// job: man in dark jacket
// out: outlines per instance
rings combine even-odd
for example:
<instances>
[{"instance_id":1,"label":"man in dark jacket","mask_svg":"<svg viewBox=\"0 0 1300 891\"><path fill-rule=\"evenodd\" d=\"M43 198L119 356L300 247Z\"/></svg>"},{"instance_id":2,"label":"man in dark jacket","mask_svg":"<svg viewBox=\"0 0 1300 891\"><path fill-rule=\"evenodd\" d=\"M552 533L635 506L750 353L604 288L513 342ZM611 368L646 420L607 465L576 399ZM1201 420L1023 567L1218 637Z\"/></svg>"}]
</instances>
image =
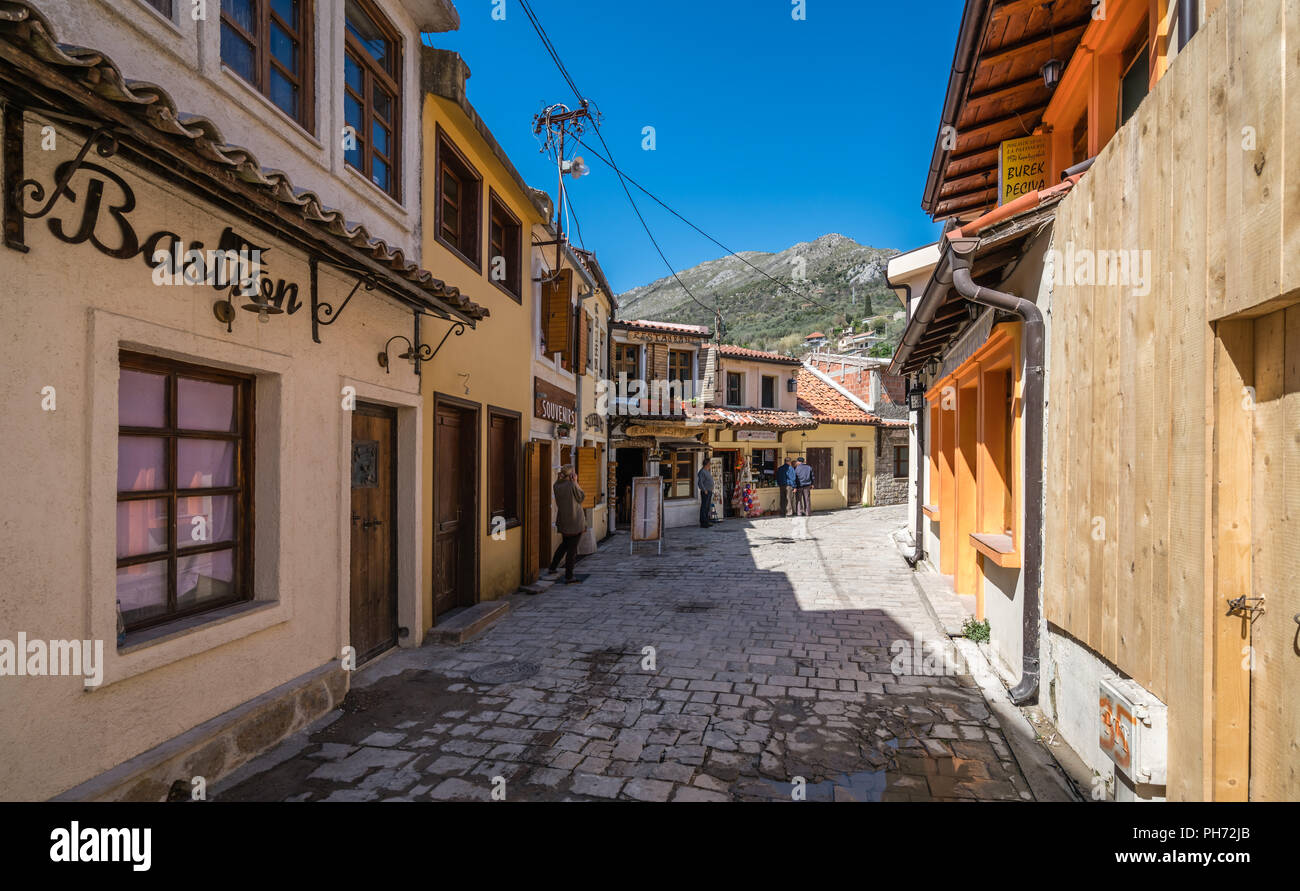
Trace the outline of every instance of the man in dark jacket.
<instances>
[{"instance_id":1,"label":"man in dark jacket","mask_svg":"<svg viewBox=\"0 0 1300 891\"><path fill-rule=\"evenodd\" d=\"M553 489L557 509L556 526L562 537L562 541L555 551L548 572L555 574L561 557L565 560L565 583L575 583L574 566L579 540L587 527L583 503L586 493L578 486L576 473L571 465L565 465L561 470Z\"/></svg>"},{"instance_id":2,"label":"man in dark jacket","mask_svg":"<svg viewBox=\"0 0 1300 891\"><path fill-rule=\"evenodd\" d=\"M709 466L711 453L705 452L701 466L697 474L697 486L701 499L699 520L702 528L708 528L711 524L711 516L713 493L715 482Z\"/></svg>"},{"instance_id":3,"label":"man in dark jacket","mask_svg":"<svg viewBox=\"0 0 1300 891\"><path fill-rule=\"evenodd\" d=\"M795 483L794 472L794 459L786 457L776 473L776 481L780 489L780 514L787 517L792 513L794 501L790 496Z\"/></svg>"},{"instance_id":4,"label":"man in dark jacket","mask_svg":"<svg viewBox=\"0 0 1300 891\"><path fill-rule=\"evenodd\" d=\"M811 512L811 492L815 481L812 467L807 463L804 457L799 456L795 468L796 501L795 516L809 516Z\"/></svg>"}]
</instances>

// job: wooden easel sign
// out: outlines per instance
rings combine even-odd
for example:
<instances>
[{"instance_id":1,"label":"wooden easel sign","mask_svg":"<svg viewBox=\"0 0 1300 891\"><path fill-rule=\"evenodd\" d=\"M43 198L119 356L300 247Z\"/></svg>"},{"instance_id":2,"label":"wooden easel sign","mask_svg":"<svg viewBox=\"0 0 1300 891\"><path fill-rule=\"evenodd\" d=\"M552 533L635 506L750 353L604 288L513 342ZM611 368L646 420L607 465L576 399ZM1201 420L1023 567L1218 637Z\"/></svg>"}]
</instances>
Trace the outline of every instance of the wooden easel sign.
<instances>
[{"instance_id":1,"label":"wooden easel sign","mask_svg":"<svg viewBox=\"0 0 1300 891\"><path fill-rule=\"evenodd\" d=\"M633 551L634 544L639 541L656 541L658 545L658 552L662 554L662 536L663 480L660 476L634 477L632 489L631 533L629 547L629 554Z\"/></svg>"}]
</instances>

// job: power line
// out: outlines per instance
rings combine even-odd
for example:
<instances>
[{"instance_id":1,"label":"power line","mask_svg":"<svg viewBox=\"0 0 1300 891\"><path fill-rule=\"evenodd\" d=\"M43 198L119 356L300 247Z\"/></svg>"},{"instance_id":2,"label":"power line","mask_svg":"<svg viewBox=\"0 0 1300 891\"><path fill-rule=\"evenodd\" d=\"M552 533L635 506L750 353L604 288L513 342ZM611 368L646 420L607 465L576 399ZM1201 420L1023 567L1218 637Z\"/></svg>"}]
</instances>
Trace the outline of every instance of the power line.
<instances>
[{"instance_id":1,"label":"power line","mask_svg":"<svg viewBox=\"0 0 1300 891\"><path fill-rule=\"evenodd\" d=\"M589 105L588 101L578 88L540 22L527 0L520 0L522 6L545 48L569 87L584 109ZM718 309L709 307L697 298L681 278L666 256L650 229L636 202L626 184L622 182L622 174L615 165L610 164L618 175L626 196L643 228L663 262L679 285L691 300L704 309L716 314ZM612 155L600 131L599 123L595 117L589 118L608 154Z\"/></svg>"},{"instance_id":2,"label":"power line","mask_svg":"<svg viewBox=\"0 0 1300 891\"><path fill-rule=\"evenodd\" d=\"M810 295L799 292L755 265L686 218L647 189L619 170L612 160L612 155L608 158L602 156L598 151L579 139L579 144L597 158L613 169L622 177L674 216L732 256L738 259L780 288L784 288L795 296L804 298L829 311L835 312L835 309L818 301ZM601 141L608 152L608 147L602 136ZM599 126L595 130L600 137Z\"/></svg>"}]
</instances>

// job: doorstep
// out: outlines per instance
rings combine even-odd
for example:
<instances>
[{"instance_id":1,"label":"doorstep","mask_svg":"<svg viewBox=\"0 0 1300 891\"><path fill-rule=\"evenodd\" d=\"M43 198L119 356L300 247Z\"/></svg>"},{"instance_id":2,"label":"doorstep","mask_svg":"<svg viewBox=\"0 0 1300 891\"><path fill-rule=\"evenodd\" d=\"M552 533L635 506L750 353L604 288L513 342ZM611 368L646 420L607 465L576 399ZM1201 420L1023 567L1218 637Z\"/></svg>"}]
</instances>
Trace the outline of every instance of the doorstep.
<instances>
[{"instance_id":1,"label":"doorstep","mask_svg":"<svg viewBox=\"0 0 1300 891\"><path fill-rule=\"evenodd\" d=\"M426 635L426 640L444 644L457 645L465 642L484 631L506 615L510 609L509 603L503 600L482 602L468 607L458 608L446 613Z\"/></svg>"}]
</instances>

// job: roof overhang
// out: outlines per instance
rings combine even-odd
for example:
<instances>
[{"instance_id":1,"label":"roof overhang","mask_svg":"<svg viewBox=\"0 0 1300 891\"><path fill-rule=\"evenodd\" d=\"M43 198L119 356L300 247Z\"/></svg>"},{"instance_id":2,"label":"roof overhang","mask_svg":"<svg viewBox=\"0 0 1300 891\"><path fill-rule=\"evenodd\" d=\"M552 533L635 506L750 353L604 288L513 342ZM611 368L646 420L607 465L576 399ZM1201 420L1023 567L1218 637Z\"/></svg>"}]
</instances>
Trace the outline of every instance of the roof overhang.
<instances>
[{"instance_id":1,"label":"roof overhang","mask_svg":"<svg viewBox=\"0 0 1300 891\"><path fill-rule=\"evenodd\" d=\"M402 5L411 16L418 30L424 33L436 33L458 30L460 26L460 18L457 10L451 0L401 0Z\"/></svg>"},{"instance_id":2,"label":"roof overhang","mask_svg":"<svg viewBox=\"0 0 1300 891\"><path fill-rule=\"evenodd\" d=\"M952 283L952 237L945 239L942 254L926 286L916 311L909 320L889 368L889 374L901 375L918 373L930 359L941 360L951 345L973 322L967 311L967 300L958 293ZM1020 259L1030 243L1044 227L1054 221L1058 204L1068 192L1074 181L1034 195L1037 201L1032 207L965 236L977 239L972 261L972 276L977 283L995 288L1002 280L1005 270ZM951 235L962 236L962 230L956 229Z\"/></svg>"},{"instance_id":3,"label":"roof overhang","mask_svg":"<svg viewBox=\"0 0 1300 891\"><path fill-rule=\"evenodd\" d=\"M1091 21L1096 5L1092 0L1058 0L1050 13L1043 0L967 0L960 27L949 80L921 207L936 220L951 218L971 219L997 204L999 144L1005 140L1030 135L1038 127L1052 96L1039 71L1051 57L1068 64Z\"/></svg>"},{"instance_id":4,"label":"roof overhang","mask_svg":"<svg viewBox=\"0 0 1300 891\"><path fill-rule=\"evenodd\" d=\"M172 97L159 85L127 79L109 57L90 49L60 44L48 19L27 0L0 0L0 94L16 107L50 117L88 134L105 127L117 141L120 154L159 177L259 226L317 259L372 281L375 287L412 309L473 326L489 312L406 259L403 251L371 236L363 226L348 222L340 211L326 207L315 193L296 187L282 171L263 168L249 150L226 142L213 121L178 111Z\"/></svg>"}]
</instances>

